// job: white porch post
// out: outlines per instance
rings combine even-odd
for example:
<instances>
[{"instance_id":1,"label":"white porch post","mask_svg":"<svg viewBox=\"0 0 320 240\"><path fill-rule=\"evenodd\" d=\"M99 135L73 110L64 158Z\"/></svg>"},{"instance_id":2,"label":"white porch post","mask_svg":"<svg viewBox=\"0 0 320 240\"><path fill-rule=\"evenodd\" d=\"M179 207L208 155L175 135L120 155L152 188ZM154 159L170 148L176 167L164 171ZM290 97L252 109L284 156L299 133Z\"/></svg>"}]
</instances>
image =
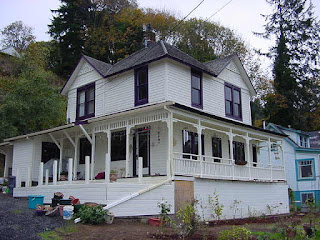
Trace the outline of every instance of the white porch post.
<instances>
[{"instance_id":1,"label":"white porch post","mask_svg":"<svg viewBox=\"0 0 320 240\"><path fill-rule=\"evenodd\" d=\"M73 160L74 159L70 158L68 160L68 183L71 184L72 184L72 172L73 168L72 170L73 166Z\"/></svg>"},{"instance_id":2,"label":"white porch post","mask_svg":"<svg viewBox=\"0 0 320 240\"><path fill-rule=\"evenodd\" d=\"M131 125L127 125L126 130L126 168L125 166L126 171L125 176L128 177L130 176L129 168L130 156L130 132L132 127ZM110 142L111 144L111 141Z\"/></svg>"},{"instance_id":3,"label":"white porch post","mask_svg":"<svg viewBox=\"0 0 320 240\"><path fill-rule=\"evenodd\" d=\"M281 151L281 155L282 165L284 174L284 178L286 181L286 170L285 172L286 168L286 162L284 158L284 152L283 145L283 141L281 141L281 146L280 144Z\"/></svg>"},{"instance_id":4,"label":"white porch post","mask_svg":"<svg viewBox=\"0 0 320 240\"><path fill-rule=\"evenodd\" d=\"M268 138L268 154L269 160L270 174L270 179L272 182L273 176L272 176L273 174L272 167L272 163L271 148L271 144L272 144L270 140L270 138Z\"/></svg>"},{"instance_id":5,"label":"white porch post","mask_svg":"<svg viewBox=\"0 0 320 240\"><path fill-rule=\"evenodd\" d=\"M202 177L203 173L203 165L202 148L202 132L201 121L199 118L198 123L197 129L198 137L198 152L200 164L200 177Z\"/></svg>"},{"instance_id":6,"label":"white porch post","mask_svg":"<svg viewBox=\"0 0 320 240\"><path fill-rule=\"evenodd\" d=\"M248 133L246 133L246 139L245 137L246 143L247 158L248 166L249 176L249 180L253 179L252 178L251 173L251 164L252 160L251 162L250 146L250 139L248 135Z\"/></svg>"},{"instance_id":7,"label":"white porch post","mask_svg":"<svg viewBox=\"0 0 320 240\"><path fill-rule=\"evenodd\" d=\"M168 131L168 149L167 166L167 174L168 178L172 176L174 176L175 172L174 173L174 168L173 151L173 113L169 111L168 115L168 119L166 120Z\"/></svg>"},{"instance_id":8,"label":"white porch post","mask_svg":"<svg viewBox=\"0 0 320 240\"><path fill-rule=\"evenodd\" d=\"M85 156L85 184L89 184L90 166L90 156Z\"/></svg>"},{"instance_id":9,"label":"white porch post","mask_svg":"<svg viewBox=\"0 0 320 240\"><path fill-rule=\"evenodd\" d=\"M53 185L57 185L57 160L54 160L53 167Z\"/></svg>"},{"instance_id":10,"label":"white porch post","mask_svg":"<svg viewBox=\"0 0 320 240\"><path fill-rule=\"evenodd\" d=\"M111 141L112 143L111 138L111 130L108 130L107 133L108 144L107 147L107 153L109 161L109 166L105 166L105 167L109 167L109 172L108 176L106 176L104 177L109 179L111 168Z\"/></svg>"},{"instance_id":11,"label":"white porch post","mask_svg":"<svg viewBox=\"0 0 320 240\"><path fill-rule=\"evenodd\" d=\"M74 180L77 180L77 169L79 160L78 159L78 149L79 143L79 139L76 135L75 139L74 152L74 160L73 165L74 163L73 174Z\"/></svg>"},{"instance_id":12,"label":"white porch post","mask_svg":"<svg viewBox=\"0 0 320 240\"><path fill-rule=\"evenodd\" d=\"M21 181L20 172L19 168L17 168L16 173L16 187L21 187Z\"/></svg>"},{"instance_id":13,"label":"white porch post","mask_svg":"<svg viewBox=\"0 0 320 240\"><path fill-rule=\"evenodd\" d=\"M28 167L27 170L27 177L25 185L27 187L31 187L32 183L31 177L32 179L31 167Z\"/></svg>"},{"instance_id":14,"label":"white porch post","mask_svg":"<svg viewBox=\"0 0 320 240\"><path fill-rule=\"evenodd\" d=\"M233 136L232 129L230 128L228 136L229 136L229 144L230 156L232 167L232 179L236 178L235 177L235 163L233 157Z\"/></svg>"},{"instance_id":15,"label":"white porch post","mask_svg":"<svg viewBox=\"0 0 320 240\"><path fill-rule=\"evenodd\" d=\"M49 183L49 169L46 169L45 174L45 185L48 185Z\"/></svg>"},{"instance_id":16,"label":"white porch post","mask_svg":"<svg viewBox=\"0 0 320 240\"><path fill-rule=\"evenodd\" d=\"M44 163L42 162L40 162L39 169L39 175L38 182L38 186L42 186L43 184L43 173Z\"/></svg>"},{"instance_id":17,"label":"white porch post","mask_svg":"<svg viewBox=\"0 0 320 240\"><path fill-rule=\"evenodd\" d=\"M105 182L108 183L110 182L110 155L107 153L105 156Z\"/></svg>"},{"instance_id":18,"label":"white porch post","mask_svg":"<svg viewBox=\"0 0 320 240\"><path fill-rule=\"evenodd\" d=\"M138 171L138 179L139 183L142 183L143 173L143 159L142 157L138 157L139 168Z\"/></svg>"},{"instance_id":19,"label":"white porch post","mask_svg":"<svg viewBox=\"0 0 320 240\"><path fill-rule=\"evenodd\" d=\"M4 174L3 173L4 178L7 178L8 176L8 160L7 153L6 153L3 151L0 152L4 155L5 159Z\"/></svg>"},{"instance_id":20,"label":"white porch post","mask_svg":"<svg viewBox=\"0 0 320 240\"><path fill-rule=\"evenodd\" d=\"M93 180L94 180L94 175L95 159L95 147L96 141L95 134L93 131L92 135L92 139L91 152L91 170L90 177L91 175L90 179Z\"/></svg>"},{"instance_id":21,"label":"white porch post","mask_svg":"<svg viewBox=\"0 0 320 240\"><path fill-rule=\"evenodd\" d=\"M61 175L60 177L62 171L62 167L63 151L63 139L61 139L60 142L60 148L59 163L59 167L58 178L60 181L61 177Z\"/></svg>"}]
</instances>

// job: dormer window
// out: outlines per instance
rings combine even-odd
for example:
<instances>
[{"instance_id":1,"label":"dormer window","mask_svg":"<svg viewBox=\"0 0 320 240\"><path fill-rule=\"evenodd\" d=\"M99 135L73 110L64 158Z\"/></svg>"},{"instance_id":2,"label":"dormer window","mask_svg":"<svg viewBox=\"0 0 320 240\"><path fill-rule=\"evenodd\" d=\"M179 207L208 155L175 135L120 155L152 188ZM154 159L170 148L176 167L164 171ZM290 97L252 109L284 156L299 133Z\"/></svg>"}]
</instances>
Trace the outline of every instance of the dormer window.
<instances>
[{"instance_id":1,"label":"dormer window","mask_svg":"<svg viewBox=\"0 0 320 240\"><path fill-rule=\"evenodd\" d=\"M202 100L202 76L201 72L200 72L193 70L191 72L191 105L194 107L201 108L203 107Z\"/></svg>"},{"instance_id":2,"label":"dormer window","mask_svg":"<svg viewBox=\"0 0 320 240\"><path fill-rule=\"evenodd\" d=\"M226 116L234 119L242 121L242 115L241 96L241 89L230 84L226 83L225 84L225 108Z\"/></svg>"},{"instance_id":3,"label":"dormer window","mask_svg":"<svg viewBox=\"0 0 320 240\"><path fill-rule=\"evenodd\" d=\"M83 120L95 116L95 83L94 83L82 87L77 89L77 120Z\"/></svg>"},{"instance_id":4,"label":"dormer window","mask_svg":"<svg viewBox=\"0 0 320 240\"><path fill-rule=\"evenodd\" d=\"M135 106L143 105L144 104L148 103L148 68L149 67L145 66L135 70Z\"/></svg>"},{"instance_id":5,"label":"dormer window","mask_svg":"<svg viewBox=\"0 0 320 240\"><path fill-rule=\"evenodd\" d=\"M308 138L306 137L304 137L300 135L300 146L303 147L308 148Z\"/></svg>"}]
</instances>

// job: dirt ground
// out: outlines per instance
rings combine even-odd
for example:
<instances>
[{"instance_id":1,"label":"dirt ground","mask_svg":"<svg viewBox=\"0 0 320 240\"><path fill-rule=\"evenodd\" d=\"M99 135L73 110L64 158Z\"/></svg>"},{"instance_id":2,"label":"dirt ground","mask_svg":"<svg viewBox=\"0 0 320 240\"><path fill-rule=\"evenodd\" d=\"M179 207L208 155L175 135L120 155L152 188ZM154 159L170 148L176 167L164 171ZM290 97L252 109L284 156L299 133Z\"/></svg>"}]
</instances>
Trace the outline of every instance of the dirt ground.
<instances>
[{"instance_id":1,"label":"dirt ground","mask_svg":"<svg viewBox=\"0 0 320 240\"><path fill-rule=\"evenodd\" d=\"M76 224L76 230L71 233L66 233L61 235L63 240L100 240L104 239L111 240L135 240L144 239L148 240L153 239L178 239L177 235L176 235L172 229L168 228L162 228L148 225L148 224L138 221L119 219L115 219L114 223L111 225L106 224L93 226L93 225ZM190 239L194 240L203 239L204 235L208 240L213 240L217 239L219 232L223 230L232 228L231 224L226 226L205 226L195 233ZM252 231L265 231L269 229L272 230L273 224L256 223L258 224L250 224L249 229Z\"/></svg>"}]
</instances>

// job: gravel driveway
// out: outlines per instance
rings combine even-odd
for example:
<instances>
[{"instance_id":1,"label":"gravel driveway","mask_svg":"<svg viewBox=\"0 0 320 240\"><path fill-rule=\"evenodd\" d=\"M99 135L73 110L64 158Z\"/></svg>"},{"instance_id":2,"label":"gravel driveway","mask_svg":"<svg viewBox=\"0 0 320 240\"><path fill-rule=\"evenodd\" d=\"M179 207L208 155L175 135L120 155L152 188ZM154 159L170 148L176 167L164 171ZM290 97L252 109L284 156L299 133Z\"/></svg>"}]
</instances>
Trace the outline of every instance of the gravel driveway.
<instances>
[{"instance_id":1,"label":"gravel driveway","mask_svg":"<svg viewBox=\"0 0 320 240\"><path fill-rule=\"evenodd\" d=\"M28 199L16 199L0 193L0 240L36 240L42 238L37 234L46 230L51 230L64 225L68 223L60 217L35 216L35 210L28 209Z\"/></svg>"}]
</instances>

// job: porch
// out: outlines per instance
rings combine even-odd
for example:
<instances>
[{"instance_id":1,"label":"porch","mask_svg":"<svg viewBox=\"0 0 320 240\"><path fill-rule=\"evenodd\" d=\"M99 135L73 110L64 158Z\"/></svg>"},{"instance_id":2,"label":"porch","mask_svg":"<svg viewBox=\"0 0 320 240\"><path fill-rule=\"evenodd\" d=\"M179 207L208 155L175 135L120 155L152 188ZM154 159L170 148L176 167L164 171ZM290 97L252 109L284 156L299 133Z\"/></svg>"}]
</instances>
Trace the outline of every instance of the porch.
<instances>
[{"instance_id":1,"label":"porch","mask_svg":"<svg viewBox=\"0 0 320 240\"><path fill-rule=\"evenodd\" d=\"M186 176L199 178L246 181L285 181L285 175L283 159L282 137L275 134L239 124L233 124L186 111L165 103L155 106L150 106L137 110L89 120L86 124L75 125L71 124L64 128L26 137L27 141L33 141L31 160L23 161L32 163L28 165L21 164L13 166L13 175L17 176L17 188L37 186L58 185L93 184L110 183L109 177L98 180L96 178L99 173L109 176L111 172L118 172L118 182L144 184L150 178L154 184L161 182L164 176L169 179L175 176ZM43 160L43 142L49 142L57 147L59 156L50 160L52 164L48 168ZM62 181L61 172L67 172L67 181Z\"/></svg>"}]
</instances>

